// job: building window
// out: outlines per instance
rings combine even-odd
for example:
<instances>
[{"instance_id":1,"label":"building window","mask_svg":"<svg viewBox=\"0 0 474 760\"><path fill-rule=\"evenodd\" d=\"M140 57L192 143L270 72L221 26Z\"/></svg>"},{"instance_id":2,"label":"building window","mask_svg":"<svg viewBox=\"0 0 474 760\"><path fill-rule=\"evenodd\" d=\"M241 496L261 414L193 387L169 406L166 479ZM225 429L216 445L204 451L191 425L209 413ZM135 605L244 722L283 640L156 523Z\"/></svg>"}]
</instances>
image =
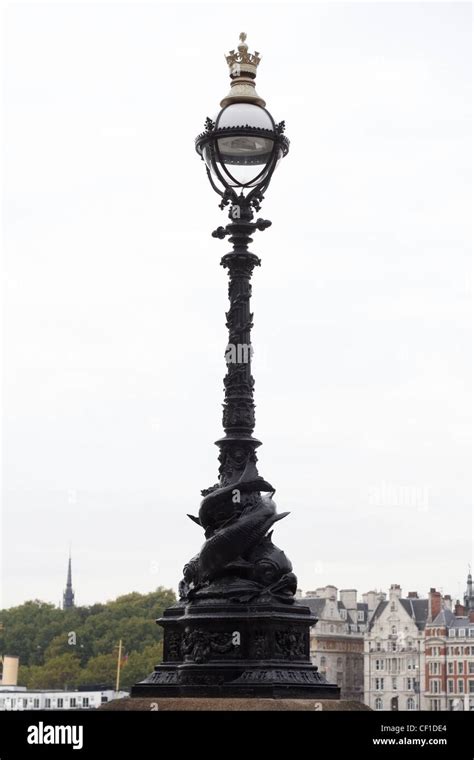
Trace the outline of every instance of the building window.
<instances>
[{"instance_id":1,"label":"building window","mask_svg":"<svg viewBox=\"0 0 474 760\"><path fill-rule=\"evenodd\" d=\"M51 700L50 698L46 698L45 701L45 709L50 709L51 707Z\"/></svg>"},{"instance_id":2,"label":"building window","mask_svg":"<svg viewBox=\"0 0 474 760\"><path fill-rule=\"evenodd\" d=\"M379 697L377 697L375 701L375 709L378 710L383 710L383 700Z\"/></svg>"},{"instance_id":3,"label":"building window","mask_svg":"<svg viewBox=\"0 0 474 760\"><path fill-rule=\"evenodd\" d=\"M64 705L64 701L63 698L58 698L57 703L57 707L60 709L62 709Z\"/></svg>"},{"instance_id":4,"label":"building window","mask_svg":"<svg viewBox=\"0 0 474 760\"><path fill-rule=\"evenodd\" d=\"M70 701L70 706L71 708L75 708L76 706L76 698L72 698L71 696Z\"/></svg>"},{"instance_id":5,"label":"building window","mask_svg":"<svg viewBox=\"0 0 474 760\"><path fill-rule=\"evenodd\" d=\"M448 679L447 682L447 687L448 693L454 693L454 680L452 679Z\"/></svg>"},{"instance_id":6,"label":"building window","mask_svg":"<svg viewBox=\"0 0 474 760\"><path fill-rule=\"evenodd\" d=\"M84 697L83 700L83 706L84 708L88 708L89 706L89 699L88 697Z\"/></svg>"},{"instance_id":7,"label":"building window","mask_svg":"<svg viewBox=\"0 0 474 760\"><path fill-rule=\"evenodd\" d=\"M102 695L101 698L101 704L107 703L108 701L108 697L106 695Z\"/></svg>"},{"instance_id":8,"label":"building window","mask_svg":"<svg viewBox=\"0 0 474 760\"><path fill-rule=\"evenodd\" d=\"M470 637L474 637L474 628L470 628L469 631L469 635Z\"/></svg>"},{"instance_id":9,"label":"building window","mask_svg":"<svg viewBox=\"0 0 474 760\"><path fill-rule=\"evenodd\" d=\"M459 637L463 637L463 639L466 635L465 629L459 629L459 634L458 632Z\"/></svg>"},{"instance_id":10,"label":"building window","mask_svg":"<svg viewBox=\"0 0 474 760\"><path fill-rule=\"evenodd\" d=\"M408 677L407 680L407 690L410 691L414 689L414 680L412 677Z\"/></svg>"},{"instance_id":11,"label":"building window","mask_svg":"<svg viewBox=\"0 0 474 760\"><path fill-rule=\"evenodd\" d=\"M375 681L375 690L383 690L384 688L384 679L382 678L376 678Z\"/></svg>"},{"instance_id":12,"label":"building window","mask_svg":"<svg viewBox=\"0 0 474 760\"><path fill-rule=\"evenodd\" d=\"M435 679L432 679L431 682L431 692L434 693L438 693L440 692L439 681Z\"/></svg>"},{"instance_id":13,"label":"building window","mask_svg":"<svg viewBox=\"0 0 474 760\"><path fill-rule=\"evenodd\" d=\"M391 634L393 635L397 635L397 628L394 624L391 628Z\"/></svg>"},{"instance_id":14,"label":"building window","mask_svg":"<svg viewBox=\"0 0 474 760\"><path fill-rule=\"evenodd\" d=\"M458 682L458 692L459 694L463 694L464 692L464 681L461 679L459 679Z\"/></svg>"},{"instance_id":15,"label":"building window","mask_svg":"<svg viewBox=\"0 0 474 760\"><path fill-rule=\"evenodd\" d=\"M376 644L376 651L381 651L381 642L377 641Z\"/></svg>"},{"instance_id":16,"label":"building window","mask_svg":"<svg viewBox=\"0 0 474 760\"><path fill-rule=\"evenodd\" d=\"M392 678L392 690L397 690L397 680L396 678Z\"/></svg>"},{"instance_id":17,"label":"building window","mask_svg":"<svg viewBox=\"0 0 474 760\"><path fill-rule=\"evenodd\" d=\"M33 708L35 709L39 709L40 705L40 701L39 698L34 698L33 701Z\"/></svg>"},{"instance_id":18,"label":"building window","mask_svg":"<svg viewBox=\"0 0 474 760\"><path fill-rule=\"evenodd\" d=\"M397 649L397 645L395 641L392 641L391 644L391 650L395 652Z\"/></svg>"},{"instance_id":19,"label":"building window","mask_svg":"<svg viewBox=\"0 0 474 760\"><path fill-rule=\"evenodd\" d=\"M359 622L363 622L364 620L364 612L363 610L359 610L358 613L358 620Z\"/></svg>"},{"instance_id":20,"label":"building window","mask_svg":"<svg viewBox=\"0 0 474 760\"><path fill-rule=\"evenodd\" d=\"M415 702L414 698L410 697L407 700L407 710L414 710L415 708Z\"/></svg>"},{"instance_id":21,"label":"building window","mask_svg":"<svg viewBox=\"0 0 474 760\"><path fill-rule=\"evenodd\" d=\"M383 668L383 660L377 659L375 661L375 670L378 671L382 670Z\"/></svg>"},{"instance_id":22,"label":"building window","mask_svg":"<svg viewBox=\"0 0 474 760\"><path fill-rule=\"evenodd\" d=\"M326 658L325 656L321 656L320 661L320 665L321 667L325 667L326 665Z\"/></svg>"},{"instance_id":23,"label":"building window","mask_svg":"<svg viewBox=\"0 0 474 760\"><path fill-rule=\"evenodd\" d=\"M474 680L469 680L468 683L468 690L470 694L473 694L474 692Z\"/></svg>"},{"instance_id":24,"label":"building window","mask_svg":"<svg viewBox=\"0 0 474 760\"><path fill-rule=\"evenodd\" d=\"M452 662L448 662L448 674L454 674L454 663Z\"/></svg>"},{"instance_id":25,"label":"building window","mask_svg":"<svg viewBox=\"0 0 474 760\"><path fill-rule=\"evenodd\" d=\"M474 662L470 661L468 664L468 670L469 674L474 674Z\"/></svg>"},{"instance_id":26,"label":"building window","mask_svg":"<svg viewBox=\"0 0 474 760\"><path fill-rule=\"evenodd\" d=\"M346 620L347 616L347 611L345 609L341 609L340 611L340 615L341 619Z\"/></svg>"},{"instance_id":27,"label":"building window","mask_svg":"<svg viewBox=\"0 0 474 760\"><path fill-rule=\"evenodd\" d=\"M449 628L449 637L454 637L455 635L455 629L451 628L450 630Z\"/></svg>"}]
</instances>

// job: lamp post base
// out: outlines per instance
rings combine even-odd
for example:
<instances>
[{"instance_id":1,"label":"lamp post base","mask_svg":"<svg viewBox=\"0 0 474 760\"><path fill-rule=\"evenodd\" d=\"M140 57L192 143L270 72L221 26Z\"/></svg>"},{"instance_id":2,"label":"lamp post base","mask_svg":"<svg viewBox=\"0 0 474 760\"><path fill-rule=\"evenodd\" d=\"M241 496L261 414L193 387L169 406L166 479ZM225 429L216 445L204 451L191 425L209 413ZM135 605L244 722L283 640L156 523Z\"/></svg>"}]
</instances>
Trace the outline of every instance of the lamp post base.
<instances>
[{"instance_id":1,"label":"lamp post base","mask_svg":"<svg viewBox=\"0 0 474 760\"><path fill-rule=\"evenodd\" d=\"M306 606L298 604L281 604L269 601L252 604L234 604L226 600L204 600L199 602L179 605L169 608L158 622L164 627L164 659L147 678L132 687L131 697L205 697L340 699L340 690L337 685L328 683L311 662L309 654L309 627L317 621Z\"/></svg>"}]
</instances>

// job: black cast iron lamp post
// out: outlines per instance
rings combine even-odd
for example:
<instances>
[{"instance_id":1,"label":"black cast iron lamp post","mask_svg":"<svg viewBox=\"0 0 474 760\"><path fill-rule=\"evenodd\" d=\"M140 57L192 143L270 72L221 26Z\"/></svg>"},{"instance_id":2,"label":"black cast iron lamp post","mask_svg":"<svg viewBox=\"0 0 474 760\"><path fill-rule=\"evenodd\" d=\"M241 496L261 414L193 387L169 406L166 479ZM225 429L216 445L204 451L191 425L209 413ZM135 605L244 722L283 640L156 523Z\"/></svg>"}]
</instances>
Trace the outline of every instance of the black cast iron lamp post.
<instances>
[{"instance_id":1,"label":"black cast iron lamp post","mask_svg":"<svg viewBox=\"0 0 474 760\"><path fill-rule=\"evenodd\" d=\"M262 443L252 435L255 427L254 382L251 372L251 276L261 260L248 250L254 231L267 229L271 222L255 218L278 161L288 153L289 143L284 134L284 122L276 124L254 86L260 54L247 52L246 35L241 33L238 48L227 56L232 85L215 120L206 119L204 132L196 138L196 149L205 162L210 185L221 196L220 208L229 207L229 223L212 234L220 239L228 236L233 249L220 260L229 275L229 309L225 315L229 336L226 353L227 371L224 381L223 437L215 442L219 448L219 482L203 491L198 515L188 515L205 533L200 551L185 564L179 588L179 603L167 610L158 622L164 627L164 658L151 675L132 688L132 696L275 697L339 698L339 687L327 683L309 659L309 627L316 622L307 607L295 602L297 580L288 556L273 543L273 526L290 513L278 513L273 498L276 489L258 473L256 450Z\"/></svg>"}]
</instances>

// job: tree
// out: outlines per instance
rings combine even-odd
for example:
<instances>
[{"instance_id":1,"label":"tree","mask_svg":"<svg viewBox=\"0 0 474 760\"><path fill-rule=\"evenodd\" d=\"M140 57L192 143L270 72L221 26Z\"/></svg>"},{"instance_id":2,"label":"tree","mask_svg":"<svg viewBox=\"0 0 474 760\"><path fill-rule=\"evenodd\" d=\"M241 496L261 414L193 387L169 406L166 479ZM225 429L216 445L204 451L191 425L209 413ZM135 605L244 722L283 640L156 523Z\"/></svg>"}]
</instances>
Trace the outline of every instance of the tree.
<instances>
[{"instance_id":1,"label":"tree","mask_svg":"<svg viewBox=\"0 0 474 760\"><path fill-rule=\"evenodd\" d=\"M99 684L114 688L116 678L117 658L117 654L111 653L109 654L102 654L92 658L88 662L86 668L81 671L78 680L78 685L82 686L94 684Z\"/></svg>"},{"instance_id":2,"label":"tree","mask_svg":"<svg viewBox=\"0 0 474 760\"><path fill-rule=\"evenodd\" d=\"M41 667L33 667L29 679L29 687L32 689L60 689L75 688L79 680L81 669L79 659L73 654L64 654L51 659Z\"/></svg>"},{"instance_id":3,"label":"tree","mask_svg":"<svg viewBox=\"0 0 474 760\"><path fill-rule=\"evenodd\" d=\"M158 643L147 646L142 652L131 652L126 663L121 670L121 678L120 680L121 688L129 688L134 684L146 677L162 659L163 653L163 645L161 641Z\"/></svg>"},{"instance_id":4,"label":"tree","mask_svg":"<svg viewBox=\"0 0 474 760\"><path fill-rule=\"evenodd\" d=\"M121 684L128 686L147 675L162 658L162 630L155 622L165 609L177 601L173 591L160 587L148 594L130 593L103 604L62 610L39 600L28 601L17 607L0 611L0 621L4 627L0 629L0 653L16 654L20 657L19 683L30 688L63 688L66 683L71 689L86 683L115 683L118 640L122 639L124 651L130 656L123 668Z\"/></svg>"}]
</instances>

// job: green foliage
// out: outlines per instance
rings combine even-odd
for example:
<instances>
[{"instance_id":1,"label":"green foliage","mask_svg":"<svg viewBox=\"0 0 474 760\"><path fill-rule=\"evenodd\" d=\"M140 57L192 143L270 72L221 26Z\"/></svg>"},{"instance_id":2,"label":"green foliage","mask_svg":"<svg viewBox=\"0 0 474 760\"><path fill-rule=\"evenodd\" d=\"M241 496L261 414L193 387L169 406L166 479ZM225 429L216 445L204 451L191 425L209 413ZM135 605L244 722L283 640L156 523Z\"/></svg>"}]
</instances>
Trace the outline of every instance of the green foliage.
<instances>
[{"instance_id":1,"label":"green foliage","mask_svg":"<svg viewBox=\"0 0 474 760\"><path fill-rule=\"evenodd\" d=\"M124 688L129 688L135 683L141 680L151 672L156 664L161 662L163 654L163 641L146 646L141 652L136 651L130 654L128 660L124 666L121 673L121 686Z\"/></svg>"},{"instance_id":2,"label":"green foliage","mask_svg":"<svg viewBox=\"0 0 474 760\"><path fill-rule=\"evenodd\" d=\"M33 666L30 670L28 687L34 689L44 688L47 689L61 689L74 688L78 681L81 672L80 663L77 657L73 653L68 653L50 659L42 666Z\"/></svg>"},{"instance_id":3,"label":"green foliage","mask_svg":"<svg viewBox=\"0 0 474 760\"><path fill-rule=\"evenodd\" d=\"M70 610L61 610L38 600L28 601L20 606L0 611L0 654L18 655L20 659L19 683L30 688L73 688L91 684L115 685L118 641L122 639L123 653L129 655L121 670L121 687L128 687L148 674L162 658L162 630L155 622L165 608L177 602L173 591L160 587L155 591L145 595L134 592L103 604L95 604L89 607L77 607Z\"/></svg>"}]
</instances>

